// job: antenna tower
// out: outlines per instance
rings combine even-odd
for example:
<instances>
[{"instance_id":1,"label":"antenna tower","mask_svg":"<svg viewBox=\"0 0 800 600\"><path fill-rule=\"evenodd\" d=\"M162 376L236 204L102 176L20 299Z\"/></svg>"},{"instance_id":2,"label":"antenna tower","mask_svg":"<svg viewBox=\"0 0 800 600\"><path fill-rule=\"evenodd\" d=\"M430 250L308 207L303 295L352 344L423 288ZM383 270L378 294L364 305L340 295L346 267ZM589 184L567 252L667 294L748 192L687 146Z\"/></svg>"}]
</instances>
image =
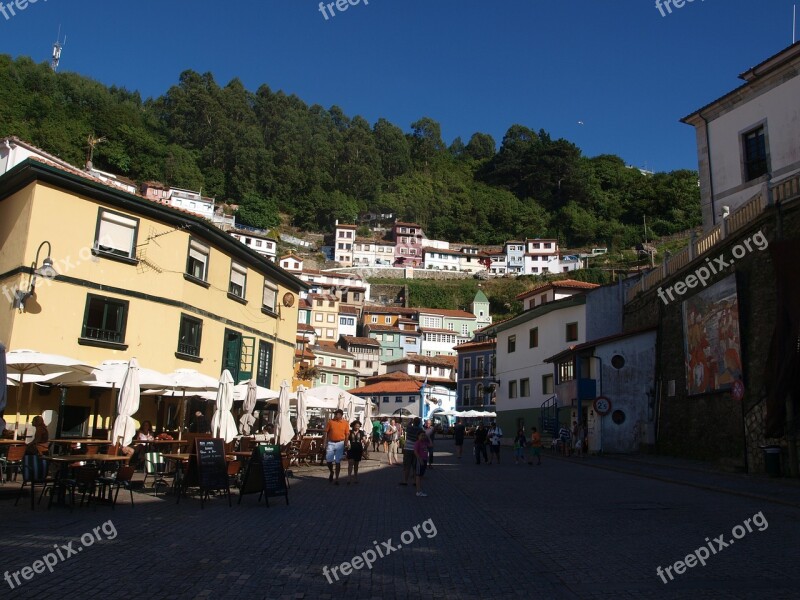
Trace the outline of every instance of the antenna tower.
<instances>
[{"instance_id":1,"label":"antenna tower","mask_svg":"<svg viewBox=\"0 0 800 600\"><path fill-rule=\"evenodd\" d=\"M59 65L63 46L66 44L66 34L62 43L60 40L60 25L59 27L57 39L53 46L51 65L51 69L56 72Z\"/></svg>"}]
</instances>

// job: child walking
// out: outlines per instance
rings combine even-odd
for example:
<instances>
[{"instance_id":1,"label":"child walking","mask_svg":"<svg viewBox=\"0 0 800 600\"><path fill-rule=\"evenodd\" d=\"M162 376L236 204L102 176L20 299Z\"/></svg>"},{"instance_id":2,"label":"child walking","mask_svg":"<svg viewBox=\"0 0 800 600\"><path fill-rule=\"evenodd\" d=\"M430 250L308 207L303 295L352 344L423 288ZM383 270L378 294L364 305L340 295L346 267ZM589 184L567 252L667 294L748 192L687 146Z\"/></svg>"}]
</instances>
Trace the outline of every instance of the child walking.
<instances>
[{"instance_id":1,"label":"child walking","mask_svg":"<svg viewBox=\"0 0 800 600\"><path fill-rule=\"evenodd\" d=\"M514 440L515 464L525 463L524 457L524 453L526 445L526 437L523 428L520 428Z\"/></svg>"},{"instance_id":2,"label":"child walking","mask_svg":"<svg viewBox=\"0 0 800 600\"><path fill-rule=\"evenodd\" d=\"M426 493L422 491L422 479L427 468L428 454L430 443L425 431L421 431L418 436L417 440L414 444L414 452L416 459L416 470L415 474L416 492L416 497L427 497Z\"/></svg>"}]
</instances>

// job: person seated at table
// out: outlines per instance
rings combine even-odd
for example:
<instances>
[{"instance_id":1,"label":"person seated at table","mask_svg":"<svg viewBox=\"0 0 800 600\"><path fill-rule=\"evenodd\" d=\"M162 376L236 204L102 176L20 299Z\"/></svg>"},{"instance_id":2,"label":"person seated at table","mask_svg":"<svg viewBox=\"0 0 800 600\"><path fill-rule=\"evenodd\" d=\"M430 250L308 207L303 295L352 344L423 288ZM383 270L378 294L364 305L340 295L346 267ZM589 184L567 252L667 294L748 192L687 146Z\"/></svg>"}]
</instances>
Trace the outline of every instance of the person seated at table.
<instances>
[{"instance_id":1,"label":"person seated at table","mask_svg":"<svg viewBox=\"0 0 800 600\"><path fill-rule=\"evenodd\" d=\"M33 418L32 423L35 429L33 440L26 445L26 454L31 455L42 455L48 452L49 444L49 434L42 416L37 415Z\"/></svg>"},{"instance_id":2,"label":"person seated at table","mask_svg":"<svg viewBox=\"0 0 800 600\"><path fill-rule=\"evenodd\" d=\"M209 424L202 411L197 410L195 414L195 417L192 423L190 424L189 431L193 433L210 433L210 428Z\"/></svg>"},{"instance_id":3,"label":"person seated at table","mask_svg":"<svg viewBox=\"0 0 800 600\"><path fill-rule=\"evenodd\" d=\"M149 420L145 420L142 424L137 434L136 439L142 441L150 441L154 440L152 424Z\"/></svg>"},{"instance_id":4,"label":"person seated at table","mask_svg":"<svg viewBox=\"0 0 800 600\"><path fill-rule=\"evenodd\" d=\"M150 421L144 421L142 424L135 437L136 440L141 442L152 441L154 440L152 429L152 425ZM140 443L135 446L131 461L131 466L138 468L141 464L145 455L148 450L148 444Z\"/></svg>"}]
</instances>

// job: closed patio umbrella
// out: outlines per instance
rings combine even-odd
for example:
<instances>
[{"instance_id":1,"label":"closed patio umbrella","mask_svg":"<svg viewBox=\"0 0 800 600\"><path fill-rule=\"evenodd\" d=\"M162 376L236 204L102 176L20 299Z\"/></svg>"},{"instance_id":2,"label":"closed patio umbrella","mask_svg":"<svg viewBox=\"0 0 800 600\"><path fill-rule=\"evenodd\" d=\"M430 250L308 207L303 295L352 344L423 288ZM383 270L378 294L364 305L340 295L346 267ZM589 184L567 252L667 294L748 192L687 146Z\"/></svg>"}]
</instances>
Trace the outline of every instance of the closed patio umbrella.
<instances>
[{"instance_id":1,"label":"closed patio umbrella","mask_svg":"<svg viewBox=\"0 0 800 600\"><path fill-rule=\"evenodd\" d=\"M372 423L371 419L372 415L372 404L371 400L367 398L365 400L364 419L363 430L369 432L372 428Z\"/></svg>"},{"instance_id":2,"label":"closed patio umbrella","mask_svg":"<svg viewBox=\"0 0 800 600\"><path fill-rule=\"evenodd\" d=\"M46 376L62 373L70 373L79 372L89 375L94 367L82 363L75 359L59 355L47 354L27 349L6 351L6 361L8 376L19 375L20 394L27 375ZM20 398L18 394L15 430L15 439L17 438L20 420ZM33 389L30 385L27 407L26 422L30 416Z\"/></svg>"},{"instance_id":3,"label":"closed patio umbrella","mask_svg":"<svg viewBox=\"0 0 800 600\"><path fill-rule=\"evenodd\" d=\"M117 402L117 413L112 432L112 441L127 447L132 441L137 427L131 416L139 410L140 396L138 365L136 358L131 358L129 364L127 372L122 382Z\"/></svg>"},{"instance_id":4,"label":"closed patio umbrella","mask_svg":"<svg viewBox=\"0 0 800 600\"><path fill-rule=\"evenodd\" d=\"M289 384L285 379L281 385L280 395L278 401L278 412L277 429L276 433L278 442L281 445L288 444L294 436L294 431L290 421L289 408Z\"/></svg>"},{"instance_id":5,"label":"closed patio umbrella","mask_svg":"<svg viewBox=\"0 0 800 600\"><path fill-rule=\"evenodd\" d=\"M247 392L242 406L243 414L240 420L242 435L249 435L251 431L252 427L255 422L255 418L252 413L255 408L257 400L257 386L255 380L252 379L247 382Z\"/></svg>"},{"instance_id":6,"label":"closed patio umbrella","mask_svg":"<svg viewBox=\"0 0 800 600\"><path fill-rule=\"evenodd\" d=\"M213 434L224 439L226 444L231 442L238 433L231 409L233 405L233 377L227 369L223 371L219 381L219 386L216 399L216 405L214 413L212 417L211 428Z\"/></svg>"},{"instance_id":7,"label":"closed patio umbrella","mask_svg":"<svg viewBox=\"0 0 800 600\"><path fill-rule=\"evenodd\" d=\"M306 404L306 389L304 386L300 385L297 390L297 419L296 417L297 434L304 435L308 427L308 418L306 413L307 409Z\"/></svg>"}]
</instances>

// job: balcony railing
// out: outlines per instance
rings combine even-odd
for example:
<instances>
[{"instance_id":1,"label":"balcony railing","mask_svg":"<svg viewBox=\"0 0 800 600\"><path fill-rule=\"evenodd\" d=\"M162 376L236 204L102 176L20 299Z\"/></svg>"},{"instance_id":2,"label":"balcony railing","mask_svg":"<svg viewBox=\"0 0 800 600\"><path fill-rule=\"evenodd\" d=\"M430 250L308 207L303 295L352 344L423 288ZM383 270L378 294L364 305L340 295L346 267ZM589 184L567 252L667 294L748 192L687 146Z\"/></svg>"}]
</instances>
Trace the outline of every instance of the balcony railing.
<instances>
[{"instance_id":1,"label":"balcony railing","mask_svg":"<svg viewBox=\"0 0 800 600\"><path fill-rule=\"evenodd\" d=\"M770 203L770 194L774 203L778 204L797 199L800 195L800 175L796 175L769 187L765 184L761 191L730 214L723 220L700 238L692 239L686 248L673 256L663 264L642 276L639 282L627 291L626 303L632 301L640 292L644 292L654 287L661 281L682 270L694 260L709 252L736 231L744 228L762 214Z\"/></svg>"},{"instance_id":2,"label":"balcony railing","mask_svg":"<svg viewBox=\"0 0 800 600\"><path fill-rule=\"evenodd\" d=\"M122 343L122 335L120 331L96 328L84 327L83 337L89 339L107 342Z\"/></svg>"}]
</instances>

